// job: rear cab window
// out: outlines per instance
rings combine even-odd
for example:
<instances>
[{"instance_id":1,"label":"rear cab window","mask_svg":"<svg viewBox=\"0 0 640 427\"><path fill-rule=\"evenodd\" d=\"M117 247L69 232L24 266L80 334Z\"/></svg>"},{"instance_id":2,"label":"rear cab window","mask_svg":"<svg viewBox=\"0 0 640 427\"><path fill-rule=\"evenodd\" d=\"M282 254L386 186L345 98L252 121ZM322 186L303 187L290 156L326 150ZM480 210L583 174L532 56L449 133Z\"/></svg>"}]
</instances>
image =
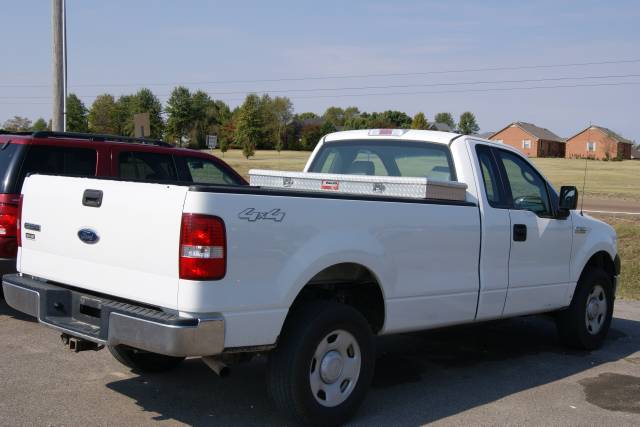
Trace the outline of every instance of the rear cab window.
<instances>
[{"instance_id":1,"label":"rear cab window","mask_svg":"<svg viewBox=\"0 0 640 427\"><path fill-rule=\"evenodd\" d=\"M410 177L423 177L435 180L457 181L450 150L446 145L419 141L375 140L354 140L350 141L329 142L325 143L317 154L308 172L381 176Z\"/></svg>"}]
</instances>

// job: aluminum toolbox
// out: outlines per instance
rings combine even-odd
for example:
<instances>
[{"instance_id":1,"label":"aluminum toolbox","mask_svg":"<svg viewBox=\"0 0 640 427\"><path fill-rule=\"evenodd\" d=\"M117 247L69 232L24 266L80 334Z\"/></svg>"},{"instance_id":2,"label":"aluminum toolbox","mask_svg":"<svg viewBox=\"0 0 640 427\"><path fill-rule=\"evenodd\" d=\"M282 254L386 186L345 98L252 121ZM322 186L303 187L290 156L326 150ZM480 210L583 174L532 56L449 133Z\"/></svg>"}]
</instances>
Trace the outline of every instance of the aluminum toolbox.
<instances>
[{"instance_id":1,"label":"aluminum toolbox","mask_svg":"<svg viewBox=\"0 0 640 427\"><path fill-rule=\"evenodd\" d=\"M433 199L465 201L467 185L459 182L433 180L426 178L333 174L263 170L253 169L249 171L250 185L270 188L343 193L349 194L368 195L422 199Z\"/></svg>"}]
</instances>

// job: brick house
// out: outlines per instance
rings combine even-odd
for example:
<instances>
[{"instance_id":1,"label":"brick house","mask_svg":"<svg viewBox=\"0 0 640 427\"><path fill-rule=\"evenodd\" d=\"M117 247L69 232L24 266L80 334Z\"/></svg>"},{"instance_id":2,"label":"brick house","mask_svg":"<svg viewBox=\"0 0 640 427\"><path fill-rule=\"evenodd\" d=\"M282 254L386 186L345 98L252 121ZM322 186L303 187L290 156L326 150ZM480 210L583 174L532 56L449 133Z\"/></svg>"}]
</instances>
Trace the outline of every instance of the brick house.
<instances>
[{"instance_id":1,"label":"brick house","mask_svg":"<svg viewBox=\"0 0 640 427\"><path fill-rule=\"evenodd\" d=\"M528 157L565 157L565 140L546 128L542 128L530 123L517 121L510 124L501 130L488 137L491 140L509 145L519 150Z\"/></svg>"},{"instance_id":2,"label":"brick house","mask_svg":"<svg viewBox=\"0 0 640 427\"><path fill-rule=\"evenodd\" d=\"M608 128L597 126L589 126L567 140L566 145L566 158L591 158L600 160L605 159L631 159L631 152L634 144Z\"/></svg>"}]
</instances>

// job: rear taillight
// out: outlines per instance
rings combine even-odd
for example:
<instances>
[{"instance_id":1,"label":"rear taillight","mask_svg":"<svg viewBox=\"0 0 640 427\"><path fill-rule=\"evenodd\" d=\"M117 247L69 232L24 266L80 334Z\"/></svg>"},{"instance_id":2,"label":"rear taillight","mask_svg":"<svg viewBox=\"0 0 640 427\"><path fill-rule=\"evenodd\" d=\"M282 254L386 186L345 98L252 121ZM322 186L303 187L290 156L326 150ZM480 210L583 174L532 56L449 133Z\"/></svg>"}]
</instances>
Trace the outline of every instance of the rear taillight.
<instances>
[{"instance_id":1,"label":"rear taillight","mask_svg":"<svg viewBox=\"0 0 640 427\"><path fill-rule=\"evenodd\" d=\"M17 246L21 248L21 232L22 214L23 200L23 196L24 195L20 194L19 199L17 211L16 228Z\"/></svg>"},{"instance_id":2,"label":"rear taillight","mask_svg":"<svg viewBox=\"0 0 640 427\"><path fill-rule=\"evenodd\" d=\"M226 271L226 235L224 222L220 217L198 214L190 214L184 213L182 216L179 259L179 275L181 279L194 280L218 280L224 278Z\"/></svg>"},{"instance_id":3,"label":"rear taillight","mask_svg":"<svg viewBox=\"0 0 640 427\"><path fill-rule=\"evenodd\" d=\"M17 227L19 212L19 207L15 205L9 204L0 203L0 237L15 237L17 233Z\"/></svg>"}]
</instances>

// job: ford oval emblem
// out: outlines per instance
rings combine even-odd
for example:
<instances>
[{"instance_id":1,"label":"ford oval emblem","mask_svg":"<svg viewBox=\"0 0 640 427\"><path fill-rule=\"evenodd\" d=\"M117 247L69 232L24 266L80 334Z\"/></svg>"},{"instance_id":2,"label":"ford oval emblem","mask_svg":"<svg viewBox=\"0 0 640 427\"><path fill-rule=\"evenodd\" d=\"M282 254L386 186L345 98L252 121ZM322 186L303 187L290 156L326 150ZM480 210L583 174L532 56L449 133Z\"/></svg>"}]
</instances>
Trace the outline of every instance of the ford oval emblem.
<instances>
[{"instance_id":1,"label":"ford oval emblem","mask_svg":"<svg viewBox=\"0 0 640 427\"><path fill-rule=\"evenodd\" d=\"M93 230L86 228L85 228L78 231L78 236L81 241L87 244L94 244L98 242L99 241L99 237L97 233Z\"/></svg>"}]
</instances>

